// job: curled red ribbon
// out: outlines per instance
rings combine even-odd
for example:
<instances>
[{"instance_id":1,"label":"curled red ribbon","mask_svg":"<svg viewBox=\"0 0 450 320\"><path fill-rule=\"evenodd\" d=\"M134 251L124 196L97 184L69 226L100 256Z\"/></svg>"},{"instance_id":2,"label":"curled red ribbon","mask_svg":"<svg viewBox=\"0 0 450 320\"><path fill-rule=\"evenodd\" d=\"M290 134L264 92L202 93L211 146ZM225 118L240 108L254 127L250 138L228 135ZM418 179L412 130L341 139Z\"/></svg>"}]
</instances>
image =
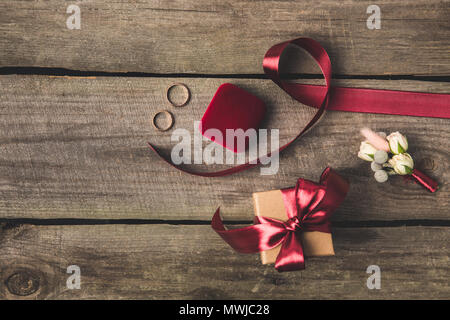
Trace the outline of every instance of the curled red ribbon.
<instances>
[{"instance_id":1,"label":"curled red ribbon","mask_svg":"<svg viewBox=\"0 0 450 320\"><path fill-rule=\"evenodd\" d=\"M266 52L263 62L263 68L268 77L292 97L301 103L318 109L314 116L295 138L277 150L282 151L299 138L318 121L326 109L353 112L374 113L445 118L450 118L450 100L448 94L439 94L415 92L335 87L331 88L332 69L330 59L324 48L316 41L310 38L299 38L280 43L273 46ZM279 74L279 63L283 52L288 45L294 45L303 49L311 55L318 64L324 76L325 86L293 83L282 81ZM230 175L261 164L259 159L254 163L247 163L220 171L214 172L196 172L182 168L163 157L153 145L149 143L150 149L156 153L159 157L170 165L183 172L198 176L211 177Z\"/></svg>"},{"instance_id":2,"label":"curled red ribbon","mask_svg":"<svg viewBox=\"0 0 450 320\"><path fill-rule=\"evenodd\" d=\"M238 229L226 230L220 217L220 207L215 213L212 219L211 226L232 248L241 253L254 253L271 249L281 244L281 248L275 263L275 268L281 272L305 269L305 265L300 233L304 231L317 231L331 233L331 227L330 218L332 214L344 199L349 189L349 184L344 178L328 167L322 174L319 183L299 178L295 188L281 190L288 220L284 222L275 219L264 217L256 217L254 221L258 224Z\"/></svg>"}]
</instances>

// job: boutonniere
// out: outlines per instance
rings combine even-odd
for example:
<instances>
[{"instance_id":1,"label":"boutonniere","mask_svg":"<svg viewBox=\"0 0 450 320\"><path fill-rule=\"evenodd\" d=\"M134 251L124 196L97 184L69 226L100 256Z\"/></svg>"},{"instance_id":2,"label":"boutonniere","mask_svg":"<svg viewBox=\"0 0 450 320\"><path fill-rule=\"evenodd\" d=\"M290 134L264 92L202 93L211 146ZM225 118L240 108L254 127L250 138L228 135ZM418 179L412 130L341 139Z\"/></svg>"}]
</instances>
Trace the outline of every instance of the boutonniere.
<instances>
[{"instance_id":1,"label":"boutonniere","mask_svg":"<svg viewBox=\"0 0 450 320\"><path fill-rule=\"evenodd\" d=\"M406 136L397 131L387 135L383 132L375 132L368 128L364 128L360 131L366 140L361 142L358 157L371 163L371 168L374 172L374 177L377 182L382 183L387 181L390 175L409 175L413 177L415 181L434 193L438 187L438 183L414 167L414 161L411 155L407 153L409 145Z\"/></svg>"}]
</instances>

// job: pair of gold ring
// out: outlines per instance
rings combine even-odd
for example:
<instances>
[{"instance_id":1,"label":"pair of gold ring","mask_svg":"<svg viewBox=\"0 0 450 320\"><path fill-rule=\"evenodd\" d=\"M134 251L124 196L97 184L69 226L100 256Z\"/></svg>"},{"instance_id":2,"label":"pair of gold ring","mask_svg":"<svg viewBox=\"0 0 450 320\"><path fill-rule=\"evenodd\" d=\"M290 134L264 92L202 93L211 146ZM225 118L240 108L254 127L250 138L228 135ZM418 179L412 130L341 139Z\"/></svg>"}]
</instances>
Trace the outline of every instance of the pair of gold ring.
<instances>
[{"instance_id":1,"label":"pair of gold ring","mask_svg":"<svg viewBox=\"0 0 450 320\"><path fill-rule=\"evenodd\" d=\"M190 99L190 92L188 88L185 84L181 83L176 83L169 86L166 91L166 97L169 103L174 107L182 107L186 105L189 101ZM154 116L152 121L153 125L157 130L162 131L166 131L172 128L172 127L174 123L174 117L172 113L170 111L166 110L162 110L157 112ZM178 104L177 104L171 100L170 96L170 92L175 86L179 86L183 88L186 94L186 99L182 102ZM169 123L166 127L162 127L158 125L157 126L156 118L160 116L165 115L169 118L170 122Z\"/></svg>"}]
</instances>

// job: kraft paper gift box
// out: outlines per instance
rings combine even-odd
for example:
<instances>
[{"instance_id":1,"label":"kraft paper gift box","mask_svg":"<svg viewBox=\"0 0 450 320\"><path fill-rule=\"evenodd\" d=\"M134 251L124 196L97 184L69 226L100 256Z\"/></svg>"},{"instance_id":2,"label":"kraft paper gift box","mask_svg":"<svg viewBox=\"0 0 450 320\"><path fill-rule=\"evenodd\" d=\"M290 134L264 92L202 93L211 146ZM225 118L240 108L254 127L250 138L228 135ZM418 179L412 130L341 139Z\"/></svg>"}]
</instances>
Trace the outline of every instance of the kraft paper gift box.
<instances>
[{"instance_id":1,"label":"kraft paper gift box","mask_svg":"<svg viewBox=\"0 0 450 320\"><path fill-rule=\"evenodd\" d=\"M276 219L282 221L287 221L288 219L282 195L281 190L272 190L272 191L253 193L254 207L256 216L261 216ZM306 231L301 233L301 239L305 257L320 256L331 256L335 254L334 251L331 233L327 233L315 231ZM281 243L280 245L269 250L261 252L261 259L263 264L275 263L277 257L281 247Z\"/></svg>"}]
</instances>

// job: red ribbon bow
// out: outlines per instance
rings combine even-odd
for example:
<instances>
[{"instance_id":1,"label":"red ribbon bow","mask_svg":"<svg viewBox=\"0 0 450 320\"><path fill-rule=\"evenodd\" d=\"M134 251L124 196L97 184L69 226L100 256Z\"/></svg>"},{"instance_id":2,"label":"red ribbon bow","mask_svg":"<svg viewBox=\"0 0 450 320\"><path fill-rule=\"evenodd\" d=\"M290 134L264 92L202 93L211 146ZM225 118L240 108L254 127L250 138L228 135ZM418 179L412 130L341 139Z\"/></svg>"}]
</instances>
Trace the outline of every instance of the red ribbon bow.
<instances>
[{"instance_id":1,"label":"red ribbon bow","mask_svg":"<svg viewBox=\"0 0 450 320\"><path fill-rule=\"evenodd\" d=\"M281 190L288 220L284 222L275 219L264 217L255 217L257 224L239 229L226 230L220 217L220 208L216 211L212 219L211 226L232 248L241 253L254 253L271 249L281 244L281 248L275 263L275 267L279 272L301 270L305 268L304 256L300 233L306 231L317 231L331 233L331 224L329 220L334 211L344 199L349 187L348 182L342 177L330 168L326 168L322 174L319 184L302 178L298 179L295 188Z\"/></svg>"}]
</instances>

